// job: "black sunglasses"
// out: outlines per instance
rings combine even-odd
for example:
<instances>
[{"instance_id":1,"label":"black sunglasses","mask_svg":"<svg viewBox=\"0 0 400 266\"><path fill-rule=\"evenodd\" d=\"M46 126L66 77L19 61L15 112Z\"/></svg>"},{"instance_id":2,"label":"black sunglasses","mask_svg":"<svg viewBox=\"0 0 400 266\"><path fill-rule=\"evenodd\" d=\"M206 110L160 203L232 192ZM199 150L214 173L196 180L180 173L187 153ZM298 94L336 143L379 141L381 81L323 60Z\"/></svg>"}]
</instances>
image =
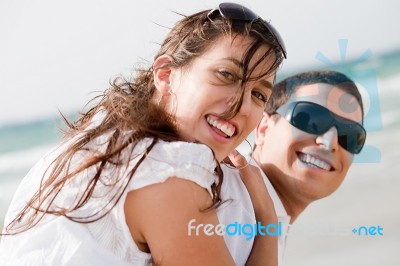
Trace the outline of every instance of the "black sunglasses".
<instances>
[{"instance_id":1,"label":"black sunglasses","mask_svg":"<svg viewBox=\"0 0 400 266\"><path fill-rule=\"evenodd\" d=\"M247 7L234 3L221 3L218 8L212 10L208 13L208 17L211 18L213 14L217 11L219 12L221 16L227 19L236 20L240 20L248 22L254 21L258 19L264 24L266 28L276 40L285 59L287 56L285 45L279 33L270 23L263 19Z\"/></svg>"},{"instance_id":2,"label":"black sunglasses","mask_svg":"<svg viewBox=\"0 0 400 266\"><path fill-rule=\"evenodd\" d=\"M328 131L332 126L336 127L338 134L338 144L352 154L356 154L360 153L364 145L366 138L366 132L362 125L358 123L340 116L332 112L328 109L322 106L312 102L299 101L289 103L278 108L276 112L286 119L293 126L303 131L311 134L320 135Z\"/></svg>"}]
</instances>

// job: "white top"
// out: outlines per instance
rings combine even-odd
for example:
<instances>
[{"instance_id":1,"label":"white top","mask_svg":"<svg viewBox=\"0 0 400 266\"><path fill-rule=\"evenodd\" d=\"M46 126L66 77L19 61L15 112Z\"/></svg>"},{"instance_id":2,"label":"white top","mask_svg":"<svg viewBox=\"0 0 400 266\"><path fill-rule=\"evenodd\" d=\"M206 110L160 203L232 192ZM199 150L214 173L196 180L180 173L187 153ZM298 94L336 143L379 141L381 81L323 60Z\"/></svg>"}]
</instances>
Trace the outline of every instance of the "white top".
<instances>
[{"instance_id":1,"label":"white top","mask_svg":"<svg viewBox=\"0 0 400 266\"><path fill-rule=\"evenodd\" d=\"M229 168L224 165L222 165L224 176L221 191L221 198L227 202L217 209L217 212L220 223L226 225L237 222L239 224L249 224L253 225L256 224L255 215L250 196L245 186L240 177L238 170ZM288 234L290 218L287 213L277 193L268 179L261 169L260 169L264 182L273 201L276 213L278 218L278 222L282 222L282 229L281 234L278 238L278 265L283 265L283 259L287 235ZM247 240L248 236L244 235L231 235L225 234L224 238L229 250L237 265L245 265L253 246L254 238ZM250 161L252 165L259 166L252 160Z\"/></svg>"},{"instance_id":2,"label":"white top","mask_svg":"<svg viewBox=\"0 0 400 266\"><path fill-rule=\"evenodd\" d=\"M173 176L190 180L205 188L211 193L211 185L217 180L214 172L216 164L211 150L206 145L182 142L169 142L159 141L153 148L131 179L116 206L103 218L91 223L80 223L74 222L62 216L46 215L36 226L25 232L15 235L2 237L0 244L0 265L124 265L153 265L151 254L140 251L132 238L128 227L125 221L124 204L128 192L137 189L153 184L163 182L168 178ZM14 196L5 219L5 226L11 221L34 192L37 187L44 172L53 159L62 152L69 143L65 143L52 151L44 157L34 166L23 180ZM133 153L141 155L131 159L130 164L117 175L115 170L112 166L107 167L102 174L103 181L117 182L116 189L120 189L125 183L127 175L132 168L140 158L144 150L151 143L151 139L147 138L137 144ZM94 191L94 195L86 205L72 214L77 216L84 217L111 201L110 189L98 182ZM88 169L66 184L55 204L67 206L66 204L76 201L76 193L81 189L93 169ZM104 150L106 135L93 141L93 151ZM86 154L82 152L74 157L72 162L79 161ZM116 180L117 176L122 178Z\"/></svg>"}]
</instances>

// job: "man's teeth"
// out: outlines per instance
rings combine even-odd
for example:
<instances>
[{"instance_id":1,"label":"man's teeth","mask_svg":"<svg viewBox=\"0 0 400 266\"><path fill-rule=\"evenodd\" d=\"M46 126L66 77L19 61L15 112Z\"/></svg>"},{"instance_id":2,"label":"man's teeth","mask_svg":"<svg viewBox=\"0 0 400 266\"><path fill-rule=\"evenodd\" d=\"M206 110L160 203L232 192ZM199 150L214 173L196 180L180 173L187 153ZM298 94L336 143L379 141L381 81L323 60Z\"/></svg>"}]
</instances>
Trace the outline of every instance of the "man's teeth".
<instances>
[{"instance_id":1,"label":"man's teeth","mask_svg":"<svg viewBox=\"0 0 400 266\"><path fill-rule=\"evenodd\" d=\"M299 159L303 162L307 163L308 164L312 167L317 167L326 170L330 170L331 168L331 166L327 163L318 159L318 158L312 156L308 154L301 153L299 156Z\"/></svg>"},{"instance_id":2,"label":"man's teeth","mask_svg":"<svg viewBox=\"0 0 400 266\"><path fill-rule=\"evenodd\" d=\"M231 125L227 123L222 123L219 121L215 120L210 117L207 117L207 120L209 124L218 129L228 136L230 137L234 134L235 130L235 128Z\"/></svg>"}]
</instances>

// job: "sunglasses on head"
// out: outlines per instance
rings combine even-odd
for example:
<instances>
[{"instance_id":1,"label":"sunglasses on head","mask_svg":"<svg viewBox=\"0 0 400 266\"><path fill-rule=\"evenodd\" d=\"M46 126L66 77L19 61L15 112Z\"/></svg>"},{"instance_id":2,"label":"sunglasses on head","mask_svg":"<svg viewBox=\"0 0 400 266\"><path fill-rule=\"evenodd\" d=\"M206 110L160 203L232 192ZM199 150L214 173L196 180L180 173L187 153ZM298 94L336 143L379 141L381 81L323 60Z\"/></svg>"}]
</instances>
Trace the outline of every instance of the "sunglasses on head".
<instances>
[{"instance_id":1,"label":"sunglasses on head","mask_svg":"<svg viewBox=\"0 0 400 266\"><path fill-rule=\"evenodd\" d=\"M286 119L290 124L299 129L310 134L319 135L323 134L333 127L337 128L338 136L338 144L352 154L356 154L360 153L364 145L366 138L366 132L362 125L356 122L340 116L332 112L328 109L322 106L312 102L298 101L283 105L278 108L276 112Z\"/></svg>"},{"instance_id":2,"label":"sunglasses on head","mask_svg":"<svg viewBox=\"0 0 400 266\"><path fill-rule=\"evenodd\" d=\"M251 22L259 19L263 23L265 27L271 34L274 37L278 44L284 57L287 58L287 55L285 45L278 31L268 22L263 19L247 7L234 3L221 3L218 8L212 10L207 14L210 19L214 13L218 11L223 18L234 20L239 20L247 22Z\"/></svg>"}]
</instances>

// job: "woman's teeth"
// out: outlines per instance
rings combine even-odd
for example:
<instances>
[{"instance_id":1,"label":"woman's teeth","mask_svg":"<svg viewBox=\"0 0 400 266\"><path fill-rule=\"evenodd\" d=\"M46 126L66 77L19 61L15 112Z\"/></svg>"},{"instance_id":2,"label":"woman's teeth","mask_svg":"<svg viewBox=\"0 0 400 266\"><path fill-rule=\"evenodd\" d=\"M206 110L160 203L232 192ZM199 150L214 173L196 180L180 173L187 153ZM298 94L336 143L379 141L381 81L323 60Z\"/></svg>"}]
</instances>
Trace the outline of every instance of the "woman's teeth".
<instances>
[{"instance_id":1,"label":"woman's teeth","mask_svg":"<svg viewBox=\"0 0 400 266\"><path fill-rule=\"evenodd\" d=\"M312 167L320 168L328 171L331 169L331 165L317 158L312 156L312 155L302 153L300 154L299 155L299 159L303 162L311 166Z\"/></svg>"},{"instance_id":2,"label":"woman's teeth","mask_svg":"<svg viewBox=\"0 0 400 266\"><path fill-rule=\"evenodd\" d=\"M214 119L210 117L207 117L207 122L212 126L218 129L229 137L230 137L234 134L235 130L235 127L230 124L226 122L222 122Z\"/></svg>"}]
</instances>

